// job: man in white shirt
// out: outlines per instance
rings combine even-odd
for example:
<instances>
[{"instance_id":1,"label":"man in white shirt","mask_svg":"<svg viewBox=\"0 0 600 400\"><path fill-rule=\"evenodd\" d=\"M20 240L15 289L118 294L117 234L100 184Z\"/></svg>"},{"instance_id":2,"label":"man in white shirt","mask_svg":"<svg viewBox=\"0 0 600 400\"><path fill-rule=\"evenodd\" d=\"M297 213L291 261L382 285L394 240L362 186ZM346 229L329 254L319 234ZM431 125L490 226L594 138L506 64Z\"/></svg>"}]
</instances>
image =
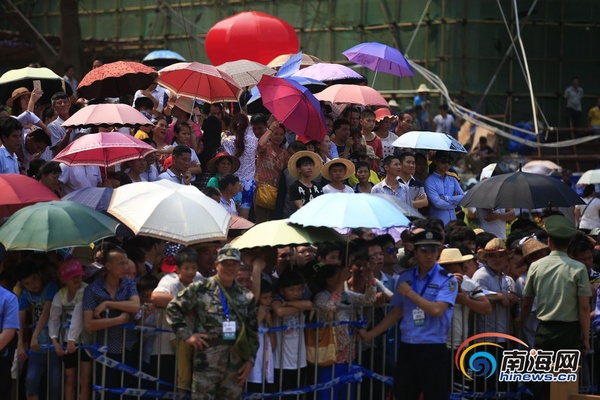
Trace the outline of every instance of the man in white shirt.
<instances>
[{"instance_id":1,"label":"man in white shirt","mask_svg":"<svg viewBox=\"0 0 600 400\"><path fill-rule=\"evenodd\" d=\"M20 149L22 138L22 131L23 127L17 119L10 117L0 117L0 138L3 144L0 148L0 174L20 174L20 164L16 152Z\"/></svg>"},{"instance_id":2,"label":"man in white shirt","mask_svg":"<svg viewBox=\"0 0 600 400\"><path fill-rule=\"evenodd\" d=\"M439 114L434 117L433 121L436 128L436 132L449 134L453 125L456 126L455 118L450 114L448 112L449 109L447 104L442 104L439 108Z\"/></svg>"},{"instance_id":3,"label":"man in white shirt","mask_svg":"<svg viewBox=\"0 0 600 400\"><path fill-rule=\"evenodd\" d=\"M232 174L225 174L219 178L218 184L221 195L219 203L232 215L238 215L235 203L233 199L236 195L240 192L241 188L239 177Z\"/></svg>"},{"instance_id":4,"label":"man in white shirt","mask_svg":"<svg viewBox=\"0 0 600 400\"><path fill-rule=\"evenodd\" d=\"M74 138L77 132L71 128L65 129L62 125L70 116L70 112L71 102L68 95L63 92L58 92L53 95L51 99L52 108L56 111L58 117L48 125L51 133L51 145L50 147L54 156L67 146Z\"/></svg>"},{"instance_id":5,"label":"man in white shirt","mask_svg":"<svg viewBox=\"0 0 600 400\"><path fill-rule=\"evenodd\" d=\"M74 191L90 187L99 187L102 183L102 178L100 168L96 166L81 165L71 166L61 163L60 165L62 172L58 180L63 184L63 191L65 195Z\"/></svg>"},{"instance_id":6,"label":"man in white shirt","mask_svg":"<svg viewBox=\"0 0 600 400\"><path fill-rule=\"evenodd\" d=\"M192 175L190 168L192 157L192 151L187 145L178 145L173 149L172 156L172 166L158 176L158 180L164 179L180 184L189 185L192 180Z\"/></svg>"}]
</instances>

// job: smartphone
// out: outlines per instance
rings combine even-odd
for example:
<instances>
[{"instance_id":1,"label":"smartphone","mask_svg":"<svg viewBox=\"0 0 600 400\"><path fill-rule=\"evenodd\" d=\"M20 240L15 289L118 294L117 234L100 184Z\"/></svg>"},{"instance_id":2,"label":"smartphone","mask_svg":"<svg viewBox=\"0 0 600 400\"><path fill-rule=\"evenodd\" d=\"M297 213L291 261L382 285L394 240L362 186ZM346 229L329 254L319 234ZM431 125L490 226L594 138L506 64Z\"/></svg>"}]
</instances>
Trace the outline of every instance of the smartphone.
<instances>
[{"instance_id":1,"label":"smartphone","mask_svg":"<svg viewBox=\"0 0 600 400\"><path fill-rule=\"evenodd\" d=\"M42 90L41 83L41 81L39 80L33 80L33 87L34 91L36 89Z\"/></svg>"}]
</instances>

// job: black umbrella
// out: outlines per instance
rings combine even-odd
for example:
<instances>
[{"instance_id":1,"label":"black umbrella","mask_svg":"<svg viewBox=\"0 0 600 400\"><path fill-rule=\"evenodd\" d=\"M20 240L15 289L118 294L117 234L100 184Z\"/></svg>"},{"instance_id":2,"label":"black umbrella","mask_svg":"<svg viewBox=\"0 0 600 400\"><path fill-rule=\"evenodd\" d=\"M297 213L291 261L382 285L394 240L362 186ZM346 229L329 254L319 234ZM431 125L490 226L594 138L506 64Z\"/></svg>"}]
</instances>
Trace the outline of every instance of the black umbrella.
<instances>
[{"instance_id":1,"label":"black umbrella","mask_svg":"<svg viewBox=\"0 0 600 400\"><path fill-rule=\"evenodd\" d=\"M579 204L585 204L583 200L567 185L555 178L546 176L518 171L517 172L495 176L485 180L476 185L464 196L459 205L467 207L475 207L491 209L502 208L513 208L532 209L550 207L567 207Z\"/></svg>"}]
</instances>

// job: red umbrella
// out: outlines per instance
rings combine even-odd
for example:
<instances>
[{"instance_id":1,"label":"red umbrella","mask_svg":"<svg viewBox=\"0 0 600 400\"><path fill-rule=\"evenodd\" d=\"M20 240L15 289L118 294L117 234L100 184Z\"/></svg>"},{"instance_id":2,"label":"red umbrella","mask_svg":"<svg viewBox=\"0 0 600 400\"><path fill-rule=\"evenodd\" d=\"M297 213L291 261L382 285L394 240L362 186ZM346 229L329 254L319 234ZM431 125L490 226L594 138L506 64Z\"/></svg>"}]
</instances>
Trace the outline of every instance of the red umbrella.
<instances>
[{"instance_id":1,"label":"red umbrella","mask_svg":"<svg viewBox=\"0 0 600 400\"><path fill-rule=\"evenodd\" d=\"M51 190L36 180L27 176L18 174L0 174L0 193L3 193L0 197L0 217L6 217L11 215L22 208L40 202L44 202L56 200L61 200Z\"/></svg>"},{"instance_id":2,"label":"red umbrella","mask_svg":"<svg viewBox=\"0 0 600 400\"><path fill-rule=\"evenodd\" d=\"M161 85L169 89L177 95L189 97L211 103L227 101L237 102L240 94L241 90L232 77L213 66L196 62L180 62L162 69L159 76L158 81Z\"/></svg>"},{"instance_id":3,"label":"red umbrella","mask_svg":"<svg viewBox=\"0 0 600 400\"><path fill-rule=\"evenodd\" d=\"M62 125L64 127L73 127L82 128L103 126L134 127L138 125L153 125L152 122L136 109L126 104L99 104L84 107L78 111L72 116L65 121Z\"/></svg>"},{"instance_id":4,"label":"red umbrella","mask_svg":"<svg viewBox=\"0 0 600 400\"><path fill-rule=\"evenodd\" d=\"M89 99L93 98L116 97L126 94L133 94L138 90L145 89L154 82L158 74L155 70L141 63L124 61L119 61L106 64L90 71L81 81L77 89L84 97Z\"/></svg>"},{"instance_id":5,"label":"red umbrella","mask_svg":"<svg viewBox=\"0 0 600 400\"><path fill-rule=\"evenodd\" d=\"M263 105L284 125L298 135L301 135L312 140L322 141L327 132L324 118L318 101L312 93L305 87L293 80L289 79L273 77L265 75L257 85L263 101Z\"/></svg>"},{"instance_id":6,"label":"red umbrella","mask_svg":"<svg viewBox=\"0 0 600 400\"><path fill-rule=\"evenodd\" d=\"M356 104L367 106L383 106L387 107L388 103L378 91L370 87L366 86L346 84L337 84L328 87L314 96L321 101L328 101L333 103Z\"/></svg>"},{"instance_id":7,"label":"red umbrella","mask_svg":"<svg viewBox=\"0 0 600 400\"><path fill-rule=\"evenodd\" d=\"M132 136L116 132L102 132L104 133L90 134L81 137L70 144L55 157L54 161L65 163L70 166L77 165L93 165L103 167L108 167L119 163L144 157L149 154L156 151L156 149L142 141Z\"/></svg>"}]
</instances>

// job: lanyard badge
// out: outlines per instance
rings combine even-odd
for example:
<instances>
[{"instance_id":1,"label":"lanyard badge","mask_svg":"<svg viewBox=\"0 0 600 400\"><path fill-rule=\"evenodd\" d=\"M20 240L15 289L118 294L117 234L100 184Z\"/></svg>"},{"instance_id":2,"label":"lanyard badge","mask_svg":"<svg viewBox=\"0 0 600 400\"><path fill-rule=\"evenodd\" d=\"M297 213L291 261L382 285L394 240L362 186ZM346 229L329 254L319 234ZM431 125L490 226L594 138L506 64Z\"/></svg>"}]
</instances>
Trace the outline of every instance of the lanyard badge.
<instances>
[{"instance_id":1,"label":"lanyard badge","mask_svg":"<svg viewBox=\"0 0 600 400\"><path fill-rule=\"evenodd\" d=\"M236 321L229 321L229 312L227 302L227 300L223 291L224 289L220 287L220 293L224 312L225 316L225 321L223 321L223 340L236 340Z\"/></svg>"}]
</instances>

